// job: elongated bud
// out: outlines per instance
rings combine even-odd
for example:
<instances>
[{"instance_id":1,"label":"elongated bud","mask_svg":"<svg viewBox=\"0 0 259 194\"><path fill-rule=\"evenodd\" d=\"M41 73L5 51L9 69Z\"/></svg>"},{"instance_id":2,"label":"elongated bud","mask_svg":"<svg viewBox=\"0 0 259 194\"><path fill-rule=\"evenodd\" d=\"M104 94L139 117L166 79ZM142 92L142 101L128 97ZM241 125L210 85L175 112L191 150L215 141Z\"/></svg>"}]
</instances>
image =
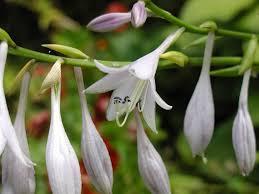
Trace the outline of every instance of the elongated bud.
<instances>
[{"instance_id":1,"label":"elongated bud","mask_svg":"<svg viewBox=\"0 0 259 194\"><path fill-rule=\"evenodd\" d=\"M239 104L238 111L233 124L232 135L232 139L236 157L238 165L242 174L242 175L247 176L253 170L255 162L256 156L256 141L254 131L254 129L248 109L248 92L249 82L251 71L252 70L248 70L244 75L239 100Z\"/></svg>"},{"instance_id":2,"label":"elongated bud","mask_svg":"<svg viewBox=\"0 0 259 194\"><path fill-rule=\"evenodd\" d=\"M214 32L209 32L208 37L206 44L204 57L203 64L201 72L199 79L192 96L187 108L184 120L184 133L191 148L193 156L200 155L202 156L210 141L213 133L214 127L214 105L211 85L209 72L210 70L210 66L214 40Z\"/></svg>"},{"instance_id":3,"label":"elongated bud","mask_svg":"<svg viewBox=\"0 0 259 194\"><path fill-rule=\"evenodd\" d=\"M145 133L138 111L135 111L135 117L137 124L137 138L138 160L138 164L140 173L143 179L145 184L149 190L152 194L169 194L171 193L170 188L169 178L164 164L161 158L161 157L155 149Z\"/></svg>"},{"instance_id":4,"label":"elongated bud","mask_svg":"<svg viewBox=\"0 0 259 194\"><path fill-rule=\"evenodd\" d=\"M144 24L146 20L148 15L145 7L145 2L143 1L138 1L138 2L134 4L132 9L131 12L131 21L132 25L136 28L140 27Z\"/></svg>"},{"instance_id":5,"label":"elongated bud","mask_svg":"<svg viewBox=\"0 0 259 194\"><path fill-rule=\"evenodd\" d=\"M82 110L82 126L83 128L81 145L83 161L88 174L93 184L97 190L101 193L106 194L112 194L113 176L113 172L111 160L106 146L101 137L97 131L91 118L90 114L88 110L86 101L85 96L83 93L84 88L83 77L82 73L81 68L75 66L74 70L78 88L80 98L80 102Z\"/></svg>"},{"instance_id":6,"label":"elongated bud","mask_svg":"<svg viewBox=\"0 0 259 194\"><path fill-rule=\"evenodd\" d=\"M188 62L189 59L188 58L186 55L180 52L176 51L170 51L165 53L164 53L160 55L160 58L165 59L171 61L171 62L176 64L180 66L180 67L184 67Z\"/></svg>"},{"instance_id":7,"label":"elongated bud","mask_svg":"<svg viewBox=\"0 0 259 194\"><path fill-rule=\"evenodd\" d=\"M70 143L65 131L62 121L60 111L60 101L61 79L56 84L56 88L53 84L51 87L51 121L48 138L46 152L46 163L50 185L52 190L53 194L81 194L81 177L79 163L76 156L75 151ZM61 70L58 71L61 72Z\"/></svg>"},{"instance_id":8,"label":"elongated bud","mask_svg":"<svg viewBox=\"0 0 259 194\"><path fill-rule=\"evenodd\" d=\"M51 69L45 78L42 84L41 89L40 88L41 93L43 93L47 90L53 86L57 83L58 83L61 78L61 65L63 62L62 58L58 59L52 67Z\"/></svg>"},{"instance_id":9,"label":"elongated bud","mask_svg":"<svg viewBox=\"0 0 259 194\"><path fill-rule=\"evenodd\" d=\"M17 159L9 147L5 148L2 158L2 179L3 187L2 194L8 194L12 191L11 193L18 194L33 194L35 191L35 185L34 168L32 167L25 166L21 161ZM26 104L28 95L29 85L31 76L28 72L23 75L18 108L14 125L15 130L16 134L19 138L19 143L24 154L30 159L29 149L27 141L25 125L25 116Z\"/></svg>"},{"instance_id":10,"label":"elongated bud","mask_svg":"<svg viewBox=\"0 0 259 194\"><path fill-rule=\"evenodd\" d=\"M87 26L87 28L93 31L98 32L106 32L111 31L121 26L126 23L130 22L131 20L131 13L129 12L127 13L111 13L102 15L92 20Z\"/></svg>"},{"instance_id":11,"label":"elongated bud","mask_svg":"<svg viewBox=\"0 0 259 194\"><path fill-rule=\"evenodd\" d=\"M3 82L5 65L6 60L7 56L8 46L6 42L2 42L0 45L0 116L1 114L0 121L0 127L3 133L3 135L7 141L8 146L19 160L24 164L29 166L34 164L23 154L23 152L19 145L18 139L11 121L8 109L4 92Z\"/></svg>"},{"instance_id":12,"label":"elongated bud","mask_svg":"<svg viewBox=\"0 0 259 194\"><path fill-rule=\"evenodd\" d=\"M43 44L42 46L50 49L60 53L66 56L77 58L87 59L89 58L86 54L79 50L75 48L63 45L55 44Z\"/></svg>"}]
</instances>

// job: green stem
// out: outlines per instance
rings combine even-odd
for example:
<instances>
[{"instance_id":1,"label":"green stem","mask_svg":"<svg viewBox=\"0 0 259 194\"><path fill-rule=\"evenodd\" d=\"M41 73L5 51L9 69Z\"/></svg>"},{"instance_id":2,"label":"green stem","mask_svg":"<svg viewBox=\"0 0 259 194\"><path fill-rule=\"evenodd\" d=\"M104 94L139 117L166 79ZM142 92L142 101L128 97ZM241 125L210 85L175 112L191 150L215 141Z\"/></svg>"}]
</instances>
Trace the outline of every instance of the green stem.
<instances>
[{"instance_id":1,"label":"green stem","mask_svg":"<svg viewBox=\"0 0 259 194\"><path fill-rule=\"evenodd\" d=\"M59 56L48 54L43 53L17 46L15 47L10 47L8 52L12 55L19 56L40 61L49 63L53 63L57 61L57 60L62 57ZM238 65L241 63L242 57L237 57L228 56L224 57L213 57L212 60L212 65L215 66L229 66ZM93 59L79 59L63 57L61 58L64 60L64 64L75 66L88 67L95 67L95 65ZM188 65L193 66L201 66L203 58L201 57L189 57L189 61ZM119 67L127 64L131 62L125 62L103 61L99 61L105 64L105 65ZM178 66L176 65L171 62L167 60L161 60L160 64L161 68L174 68ZM259 61L254 61L254 65L258 65L259 67Z\"/></svg>"},{"instance_id":2,"label":"green stem","mask_svg":"<svg viewBox=\"0 0 259 194\"><path fill-rule=\"evenodd\" d=\"M151 10L154 14L172 23L181 27L185 27L186 29L186 31L198 34L208 34L209 29L201 28L194 25L192 25L181 20L174 16L170 13L162 9L157 6L152 2L148 0L146 0L146 7ZM234 31L223 29L218 28L215 33L220 36L226 36L235 38L246 39L251 39L253 35L254 34L249 33ZM259 37L259 35L256 36Z\"/></svg>"}]
</instances>

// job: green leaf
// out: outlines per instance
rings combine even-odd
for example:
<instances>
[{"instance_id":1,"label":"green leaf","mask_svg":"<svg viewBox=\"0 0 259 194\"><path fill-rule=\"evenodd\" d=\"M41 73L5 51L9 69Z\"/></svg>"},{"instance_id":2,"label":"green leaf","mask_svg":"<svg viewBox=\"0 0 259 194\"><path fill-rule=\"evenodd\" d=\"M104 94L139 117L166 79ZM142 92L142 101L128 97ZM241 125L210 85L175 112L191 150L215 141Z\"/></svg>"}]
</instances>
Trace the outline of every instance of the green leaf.
<instances>
[{"instance_id":1,"label":"green leaf","mask_svg":"<svg viewBox=\"0 0 259 194\"><path fill-rule=\"evenodd\" d=\"M187 22L196 24L200 24L208 20L213 20L221 22L226 22L232 19L241 11L247 8L252 5L255 1L256 0L214 0L216 1L210 0L190 0L185 3L181 13L180 18Z\"/></svg>"}]
</instances>

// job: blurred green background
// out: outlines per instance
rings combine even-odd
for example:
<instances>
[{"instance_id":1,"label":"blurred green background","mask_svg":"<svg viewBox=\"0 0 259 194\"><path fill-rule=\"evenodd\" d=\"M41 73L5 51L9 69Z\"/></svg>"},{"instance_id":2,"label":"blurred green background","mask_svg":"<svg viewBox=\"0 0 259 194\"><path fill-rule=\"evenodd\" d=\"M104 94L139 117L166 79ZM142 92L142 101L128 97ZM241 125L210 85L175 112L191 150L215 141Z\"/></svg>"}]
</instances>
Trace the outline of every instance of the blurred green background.
<instances>
[{"instance_id":1,"label":"blurred green background","mask_svg":"<svg viewBox=\"0 0 259 194\"><path fill-rule=\"evenodd\" d=\"M173 105L173 111L167 111L157 108L159 135L154 134L148 130L149 136L165 162L169 173L173 193L178 194L254 194L259 193L259 154L254 170L249 177L242 177L237 167L233 151L231 133L233 119L236 113L241 81L240 77L225 78L212 77L212 85L214 94L216 114L216 120L215 133L206 153L209 162L205 166L200 158L193 158L182 131L185 109L193 91L199 75L200 68L185 67L177 69L168 69L159 71L156 76L158 90L160 94L168 103ZM91 33L84 27L90 20L99 15L106 12L128 11L135 1L83 0L68 1L64 0L0 0L0 26L8 32L18 45L45 52L50 52L39 45L46 43L56 43L71 46L80 49L94 58L108 60L134 60L155 48L166 36L170 32L176 29L176 27L158 18L150 18L142 29L133 29L129 24L111 33ZM149 193L145 187L138 172L136 145L136 126L131 118L125 127L119 128L112 122L105 122L105 110L110 94L105 95L89 95L88 100L93 118L109 149L114 168L114 186L113 193L118 194L126 194ZM259 0L218 0L214 1L206 0L161 0L154 2L187 22L198 25L207 20L213 20L217 22L218 26L232 29L259 33ZM51 65L39 63L34 72L30 90L30 99L28 103L27 120L28 135L30 148L33 160L36 164L37 194L46 194L50 192L45 164L45 149L50 117L50 111L49 95L38 95L41 84ZM80 158L81 116L79 101L72 68L64 65L62 79L62 117L66 131L78 155L82 169L83 194L98 194L91 185L84 169ZM216 42L214 56L241 56L243 43L239 40L230 38L222 38ZM249 94L249 106L258 140L259 114L259 98L258 79L252 79ZM172 48L183 52L191 56L203 56L204 45L183 49L186 45L201 36L187 33ZM26 60L21 58L9 55L5 78L5 87L9 88L15 76ZM86 87L104 75L95 69L84 69ZM12 115L16 112L18 93L7 97Z\"/></svg>"}]
</instances>

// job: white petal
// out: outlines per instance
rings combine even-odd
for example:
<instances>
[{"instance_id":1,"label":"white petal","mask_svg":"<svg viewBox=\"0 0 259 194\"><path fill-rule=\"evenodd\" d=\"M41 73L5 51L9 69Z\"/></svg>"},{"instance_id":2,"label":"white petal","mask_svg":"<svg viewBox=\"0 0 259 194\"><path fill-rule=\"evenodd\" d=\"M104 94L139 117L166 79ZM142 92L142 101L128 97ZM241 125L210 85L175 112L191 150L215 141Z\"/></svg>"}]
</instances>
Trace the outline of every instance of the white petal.
<instances>
[{"instance_id":1,"label":"white petal","mask_svg":"<svg viewBox=\"0 0 259 194\"><path fill-rule=\"evenodd\" d=\"M150 128L156 133L157 133L156 124L155 111L156 107L156 103L154 98L153 97L152 93L149 82L147 85L147 94L146 92L145 100L144 101L142 97L141 102L144 103L142 102L146 103L144 105L143 116L145 121Z\"/></svg>"},{"instance_id":2,"label":"white petal","mask_svg":"<svg viewBox=\"0 0 259 194\"><path fill-rule=\"evenodd\" d=\"M129 73L124 71L125 72L122 72L114 74L109 74L104 77L93 84L87 88L84 92L89 93L104 93L113 90L117 88L130 77Z\"/></svg>"},{"instance_id":3,"label":"white petal","mask_svg":"<svg viewBox=\"0 0 259 194\"><path fill-rule=\"evenodd\" d=\"M160 55L174 42L178 39L183 32L185 28L181 28L174 33L168 36L162 44L156 49L152 52L140 58L134 62L129 65L129 70L132 74L140 79L145 80L151 79L152 76L153 78L156 72L159 60Z\"/></svg>"},{"instance_id":4,"label":"white petal","mask_svg":"<svg viewBox=\"0 0 259 194\"><path fill-rule=\"evenodd\" d=\"M156 87L154 78L150 80L150 82L152 94L157 104L162 108L166 110L171 110L172 108L172 106L168 105L159 95L156 90Z\"/></svg>"},{"instance_id":5,"label":"white petal","mask_svg":"<svg viewBox=\"0 0 259 194\"><path fill-rule=\"evenodd\" d=\"M171 45L180 37L185 30L185 28L183 27L179 29L175 32L170 34L161 44L154 52L158 55L160 55L164 53L170 46Z\"/></svg>"},{"instance_id":6,"label":"white petal","mask_svg":"<svg viewBox=\"0 0 259 194\"><path fill-rule=\"evenodd\" d=\"M129 71L130 73L138 78L143 80L147 80L151 78L151 77L155 75L159 59L159 55L153 52L152 52L140 58L134 62L130 64Z\"/></svg>"},{"instance_id":7,"label":"white petal","mask_svg":"<svg viewBox=\"0 0 259 194\"><path fill-rule=\"evenodd\" d=\"M121 85L115 90L114 90L110 99L110 100L106 115L108 121L114 120L116 117L116 112L119 112L121 116L127 109L128 105L128 101L127 101L131 95L133 91L136 86L138 80L132 76L125 81L125 84ZM116 100L117 99L119 100Z\"/></svg>"},{"instance_id":8,"label":"white petal","mask_svg":"<svg viewBox=\"0 0 259 194\"><path fill-rule=\"evenodd\" d=\"M95 63L97 68L101 71L105 73L111 74L116 73L118 73L128 70L129 66L127 65L126 65L122 67L117 68L111 67L109 67L101 63L97 60L94 60Z\"/></svg>"}]
</instances>

